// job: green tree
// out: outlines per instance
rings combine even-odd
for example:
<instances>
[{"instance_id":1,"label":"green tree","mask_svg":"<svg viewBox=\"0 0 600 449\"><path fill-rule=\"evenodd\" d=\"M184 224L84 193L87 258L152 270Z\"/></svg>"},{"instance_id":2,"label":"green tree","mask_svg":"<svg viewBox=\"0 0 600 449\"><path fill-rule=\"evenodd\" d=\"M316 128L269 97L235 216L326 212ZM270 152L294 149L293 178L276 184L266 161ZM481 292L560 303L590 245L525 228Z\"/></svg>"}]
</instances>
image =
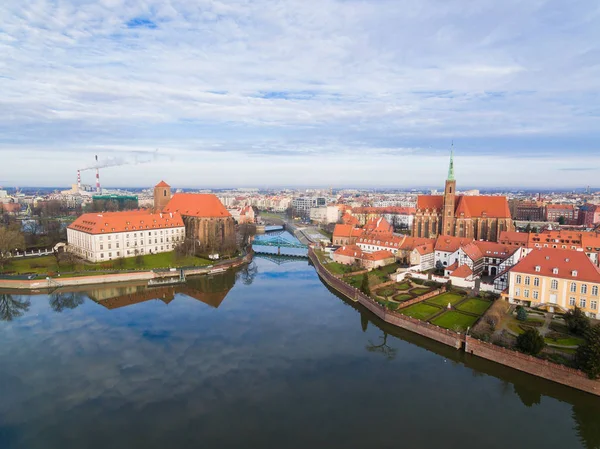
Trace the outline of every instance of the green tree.
<instances>
[{"instance_id":1,"label":"green tree","mask_svg":"<svg viewBox=\"0 0 600 449\"><path fill-rule=\"evenodd\" d=\"M575 360L578 367L587 374L590 379L598 379L600 376L600 324L587 329L585 333L585 342L577 348Z\"/></svg>"},{"instance_id":2,"label":"green tree","mask_svg":"<svg viewBox=\"0 0 600 449\"><path fill-rule=\"evenodd\" d=\"M570 332L577 335L585 335L586 331L590 328L590 321L589 319L580 308L576 307L572 310L569 310L563 317L566 324Z\"/></svg>"},{"instance_id":3,"label":"green tree","mask_svg":"<svg viewBox=\"0 0 600 449\"><path fill-rule=\"evenodd\" d=\"M527 233L531 232L531 225L532 224L528 223L525 229L526 234Z\"/></svg>"},{"instance_id":4,"label":"green tree","mask_svg":"<svg viewBox=\"0 0 600 449\"><path fill-rule=\"evenodd\" d=\"M537 329L528 329L522 334L518 336L517 341L517 348L523 352L528 354L535 355L539 354L543 350L545 346L545 342L543 337L539 333Z\"/></svg>"},{"instance_id":5,"label":"green tree","mask_svg":"<svg viewBox=\"0 0 600 449\"><path fill-rule=\"evenodd\" d=\"M560 225L564 225L566 221L565 217L564 216L560 216L558 219L559 226Z\"/></svg>"},{"instance_id":6,"label":"green tree","mask_svg":"<svg viewBox=\"0 0 600 449\"><path fill-rule=\"evenodd\" d=\"M527 321L528 315L526 309L522 307L520 307L517 311L517 320L522 321Z\"/></svg>"},{"instance_id":7,"label":"green tree","mask_svg":"<svg viewBox=\"0 0 600 449\"><path fill-rule=\"evenodd\" d=\"M18 295L15 299L11 294L0 294L0 320L5 321L11 321L16 318L21 317L24 313L28 311L31 304L29 299L22 300Z\"/></svg>"},{"instance_id":8,"label":"green tree","mask_svg":"<svg viewBox=\"0 0 600 449\"><path fill-rule=\"evenodd\" d=\"M6 264L12 255L12 251L16 249L24 249L25 245L23 234L16 230L6 227L0 227L0 270L3 271Z\"/></svg>"},{"instance_id":9,"label":"green tree","mask_svg":"<svg viewBox=\"0 0 600 449\"><path fill-rule=\"evenodd\" d=\"M367 272L364 272L361 284L360 289L365 295L369 296L371 295L369 281Z\"/></svg>"}]
</instances>

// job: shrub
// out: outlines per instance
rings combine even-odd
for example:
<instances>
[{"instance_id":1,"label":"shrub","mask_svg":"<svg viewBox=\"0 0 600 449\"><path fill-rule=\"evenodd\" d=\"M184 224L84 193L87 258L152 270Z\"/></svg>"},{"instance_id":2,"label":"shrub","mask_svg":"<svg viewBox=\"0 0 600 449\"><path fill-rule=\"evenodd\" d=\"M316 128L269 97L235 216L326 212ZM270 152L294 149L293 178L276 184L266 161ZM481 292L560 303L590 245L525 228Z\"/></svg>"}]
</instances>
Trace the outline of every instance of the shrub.
<instances>
[{"instance_id":1,"label":"shrub","mask_svg":"<svg viewBox=\"0 0 600 449\"><path fill-rule=\"evenodd\" d=\"M585 335L590 328L590 320L579 307L575 307L575 309L568 311L563 317L564 320L569 331L570 332L576 335Z\"/></svg>"},{"instance_id":2,"label":"shrub","mask_svg":"<svg viewBox=\"0 0 600 449\"><path fill-rule=\"evenodd\" d=\"M528 354L535 355L539 354L543 350L545 346L545 342L543 337L539 333L536 329L532 329L528 329L522 334L517 337L517 348L523 352Z\"/></svg>"},{"instance_id":3,"label":"shrub","mask_svg":"<svg viewBox=\"0 0 600 449\"><path fill-rule=\"evenodd\" d=\"M370 296L370 288L368 276L368 273L364 272L361 284L360 289L365 295Z\"/></svg>"},{"instance_id":4,"label":"shrub","mask_svg":"<svg viewBox=\"0 0 600 449\"><path fill-rule=\"evenodd\" d=\"M522 321L527 321L528 316L527 312L525 308L521 307L522 308L518 308L517 313L517 320Z\"/></svg>"}]
</instances>

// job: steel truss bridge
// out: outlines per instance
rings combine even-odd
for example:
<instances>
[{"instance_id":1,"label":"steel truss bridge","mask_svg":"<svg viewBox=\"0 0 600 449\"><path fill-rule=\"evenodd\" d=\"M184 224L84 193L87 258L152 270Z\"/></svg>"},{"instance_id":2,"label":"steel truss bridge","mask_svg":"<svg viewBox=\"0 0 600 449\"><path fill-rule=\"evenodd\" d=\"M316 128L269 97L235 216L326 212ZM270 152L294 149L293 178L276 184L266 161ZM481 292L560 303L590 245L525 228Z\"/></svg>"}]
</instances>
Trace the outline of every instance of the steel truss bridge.
<instances>
[{"instance_id":1,"label":"steel truss bridge","mask_svg":"<svg viewBox=\"0 0 600 449\"><path fill-rule=\"evenodd\" d=\"M258 239L253 242L252 247L255 253L260 253L274 255L278 255L296 257L307 257L308 251L308 247L300 242L291 242L281 237L281 235L275 235L268 238ZM273 254L273 248L277 248L277 253ZM301 250L299 251L291 251L293 250Z\"/></svg>"}]
</instances>

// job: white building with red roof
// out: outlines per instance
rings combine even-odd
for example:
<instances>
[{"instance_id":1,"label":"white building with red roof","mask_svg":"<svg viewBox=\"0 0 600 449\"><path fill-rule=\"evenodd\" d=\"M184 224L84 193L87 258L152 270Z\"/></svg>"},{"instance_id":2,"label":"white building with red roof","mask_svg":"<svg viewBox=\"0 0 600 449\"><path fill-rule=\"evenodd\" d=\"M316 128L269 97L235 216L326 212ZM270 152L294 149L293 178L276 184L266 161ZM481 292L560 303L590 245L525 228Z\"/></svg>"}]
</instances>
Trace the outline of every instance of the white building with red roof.
<instances>
[{"instance_id":1,"label":"white building with red roof","mask_svg":"<svg viewBox=\"0 0 600 449\"><path fill-rule=\"evenodd\" d=\"M182 242L185 236L185 228L181 215L177 213L153 213L147 210L95 213L82 214L67 229L67 238L69 251L84 259L94 262L100 262L140 255L151 254L172 251L178 243Z\"/></svg>"}]
</instances>

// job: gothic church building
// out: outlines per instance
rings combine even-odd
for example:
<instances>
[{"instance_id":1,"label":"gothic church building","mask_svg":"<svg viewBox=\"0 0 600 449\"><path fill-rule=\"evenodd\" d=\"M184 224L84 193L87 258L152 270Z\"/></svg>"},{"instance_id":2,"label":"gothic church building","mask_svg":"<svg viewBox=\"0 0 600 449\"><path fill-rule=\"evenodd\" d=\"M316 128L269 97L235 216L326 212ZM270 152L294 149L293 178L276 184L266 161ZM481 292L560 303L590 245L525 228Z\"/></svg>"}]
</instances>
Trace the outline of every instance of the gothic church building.
<instances>
[{"instance_id":1,"label":"gothic church building","mask_svg":"<svg viewBox=\"0 0 600 449\"><path fill-rule=\"evenodd\" d=\"M456 181L454 175L453 154L451 154L448 176L446 181L444 195L418 195L416 211L412 233L413 237L434 238L443 235L470 238L477 240L497 241L501 231L515 231L506 197L500 196L470 196L456 195Z\"/></svg>"}]
</instances>

